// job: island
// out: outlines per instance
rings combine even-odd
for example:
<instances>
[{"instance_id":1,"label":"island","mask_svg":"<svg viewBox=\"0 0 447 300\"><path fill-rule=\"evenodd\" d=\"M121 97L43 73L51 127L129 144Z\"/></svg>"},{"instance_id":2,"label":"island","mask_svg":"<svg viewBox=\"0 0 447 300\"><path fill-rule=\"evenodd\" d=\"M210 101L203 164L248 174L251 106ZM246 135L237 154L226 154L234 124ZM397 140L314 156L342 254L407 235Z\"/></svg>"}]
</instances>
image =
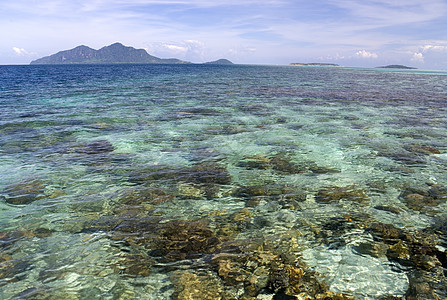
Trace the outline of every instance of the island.
<instances>
[{"instance_id":1,"label":"island","mask_svg":"<svg viewBox=\"0 0 447 300\"><path fill-rule=\"evenodd\" d=\"M292 63L289 65L296 66L315 66L334 67L338 67L341 65L329 63Z\"/></svg>"},{"instance_id":2,"label":"island","mask_svg":"<svg viewBox=\"0 0 447 300\"><path fill-rule=\"evenodd\" d=\"M82 45L69 50L61 51L55 54L38 59L31 62L30 65L55 64L180 64L191 63L174 58L168 59L162 59L148 54L146 50L129 47L117 42L108 46L106 46L98 50L93 49L87 46Z\"/></svg>"},{"instance_id":3,"label":"island","mask_svg":"<svg viewBox=\"0 0 447 300\"><path fill-rule=\"evenodd\" d=\"M417 68L401 65L389 65L385 66L380 66L376 68L396 69L417 69Z\"/></svg>"},{"instance_id":4,"label":"island","mask_svg":"<svg viewBox=\"0 0 447 300\"><path fill-rule=\"evenodd\" d=\"M219 59L219 60L208 62L204 63L206 64L221 65L233 65L233 62L232 62L227 59Z\"/></svg>"}]
</instances>

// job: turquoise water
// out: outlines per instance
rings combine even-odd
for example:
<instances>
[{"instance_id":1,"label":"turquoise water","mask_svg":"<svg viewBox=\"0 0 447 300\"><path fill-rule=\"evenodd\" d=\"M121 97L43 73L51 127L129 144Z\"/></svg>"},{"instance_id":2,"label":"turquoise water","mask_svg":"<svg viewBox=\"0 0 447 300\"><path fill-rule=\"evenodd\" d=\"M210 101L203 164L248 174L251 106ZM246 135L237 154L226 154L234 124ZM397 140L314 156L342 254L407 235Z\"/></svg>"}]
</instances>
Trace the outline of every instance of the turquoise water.
<instances>
[{"instance_id":1,"label":"turquoise water","mask_svg":"<svg viewBox=\"0 0 447 300\"><path fill-rule=\"evenodd\" d=\"M447 298L446 260L447 204L447 73L339 68L272 66L152 65L100 65L94 66L0 66L0 299L291 299L293 295L305 299L421 299Z\"/></svg>"}]
</instances>

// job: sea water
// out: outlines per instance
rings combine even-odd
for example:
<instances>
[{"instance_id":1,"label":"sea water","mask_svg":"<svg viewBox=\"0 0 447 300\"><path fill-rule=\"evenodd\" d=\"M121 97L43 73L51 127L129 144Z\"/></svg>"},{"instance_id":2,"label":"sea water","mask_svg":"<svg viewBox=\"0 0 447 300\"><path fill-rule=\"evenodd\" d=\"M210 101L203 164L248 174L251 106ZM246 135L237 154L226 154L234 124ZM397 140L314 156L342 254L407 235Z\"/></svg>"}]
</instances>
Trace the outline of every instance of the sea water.
<instances>
[{"instance_id":1,"label":"sea water","mask_svg":"<svg viewBox=\"0 0 447 300\"><path fill-rule=\"evenodd\" d=\"M96 65L0 66L0 299L278 299L282 297L344 297L348 299L384 299L411 296L431 299L447 297L445 274L447 239L447 72L292 66L192 65Z\"/></svg>"}]
</instances>

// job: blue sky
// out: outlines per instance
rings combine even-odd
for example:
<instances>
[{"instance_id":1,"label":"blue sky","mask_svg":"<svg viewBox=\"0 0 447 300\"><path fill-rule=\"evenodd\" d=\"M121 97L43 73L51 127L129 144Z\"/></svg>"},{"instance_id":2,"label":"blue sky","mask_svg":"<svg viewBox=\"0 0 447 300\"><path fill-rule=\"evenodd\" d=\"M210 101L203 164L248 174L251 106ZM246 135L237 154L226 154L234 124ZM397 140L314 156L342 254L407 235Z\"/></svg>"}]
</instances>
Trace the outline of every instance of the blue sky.
<instances>
[{"instance_id":1,"label":"blue sky","mask_svg":"<svg viewBox=\"0 0 447 300\"><path fill-rule=\"evenodd\" d=\"M403 64L425 69L447 69L447 0L362 0L267 0L231 0L225 1L185 0L0 0L0 64L26 64L34 59L72 48L82 44L97 49L118 41L126 45L146 49L150 54L163 58L173 57L194 62L203 62L225 57L236 63L259 64L288 64L292 62L326 62L349 66L362 66L371 67L388 64Z\"/></svg>"}]
</instances>

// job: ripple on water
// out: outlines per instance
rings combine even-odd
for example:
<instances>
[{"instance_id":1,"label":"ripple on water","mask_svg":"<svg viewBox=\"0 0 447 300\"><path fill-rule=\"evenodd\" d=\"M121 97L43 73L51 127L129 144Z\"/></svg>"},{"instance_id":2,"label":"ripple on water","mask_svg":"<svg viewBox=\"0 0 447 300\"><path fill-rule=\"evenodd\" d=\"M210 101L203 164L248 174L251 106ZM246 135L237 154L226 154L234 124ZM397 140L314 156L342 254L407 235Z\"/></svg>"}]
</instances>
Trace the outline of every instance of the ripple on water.
<instances>
[{"instance_id":1,"label":"ripple on water","mask_svg":"<svg viewBox=\"0 0 447 300\"><path fill-rule=\"evenodd\" d=\"M446 298L445 220L447 179L445 95L446 74L335 68L301 68L257 66L230 66L112 65L108 66L78 66L0 67L0 298L103 298L189 299L200 296L204 299L277 299L293 296L338 299L381 299L385 297Z\"/></svg>"}]
</instances>

